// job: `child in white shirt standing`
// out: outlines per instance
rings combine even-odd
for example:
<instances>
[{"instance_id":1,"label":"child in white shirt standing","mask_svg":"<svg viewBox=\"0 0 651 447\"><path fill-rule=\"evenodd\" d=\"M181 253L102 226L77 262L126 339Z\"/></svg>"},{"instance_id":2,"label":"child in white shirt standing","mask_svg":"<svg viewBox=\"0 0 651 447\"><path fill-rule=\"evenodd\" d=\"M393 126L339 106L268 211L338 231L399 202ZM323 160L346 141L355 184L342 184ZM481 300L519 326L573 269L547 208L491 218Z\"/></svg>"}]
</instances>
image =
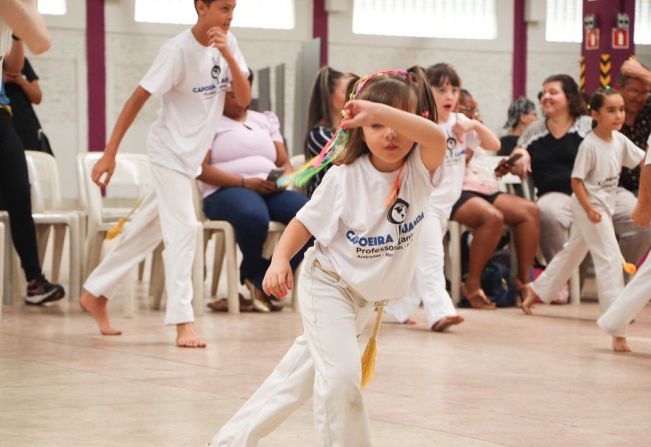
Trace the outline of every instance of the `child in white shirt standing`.
<instances>
[{"instance_id":1,"label":"child in white shirt standing","mask_svg":"<svg viewBox=\"0 0 651 447\"><path fill-rule=\"evenodd\" d=\"M626 333L628 326L635 316L639 312L645 307L651 297L651 262L648 251L646 257L634 277L626 286L614 303L601 317L597 322L600 327L611 335L613 350L617 352L631 352L626 340ZM641 172L639 193L637 205L632 215L633 222L644 228L651 226L651 152L648 148L651 144L651 135L647 143L647 154L644 167Z\"/></svg>"},{"instance_id":2,"label":"child in white shirt standing","mask_svg":"<svg viewBox=\"0 0 651 447\"><path fill-rule=\"evenodd\" d=\"M166 324L175 324L177 329L176 344L181 347L204 347L205 343L196 332L193 324L191 269L195 254L195 244L198 227L193 202L195 179L201 170L201 164L214 133L216 124L223 111L226 90L230 85L242 106L248 104L251 97L247 67L234 36L229 31L236 0L194 0L198 18L194 26L166 42L149 70L127 102L119 116L103 155L93 167L92 179L99 186L107 186L115 167L115 159L120 142L142 107L152 94L162 98L162 106L150 130L147 142L154 189L147 195L116 245L91 274L84 285L85 292L80 299L81 306L92 315L103 335L119 335L120 331L110 326L106 303L132 268L136 265L163 240L165 245L163 256L167 297Z\"/></svg>"},{"instance_id":3,"label":"child in white shirt standing","mask_svg":"<svg viewBox=\"0 0 651 447\"><path fill-rule=\"evenodd\" d=\"M624 261L617 242L612 222L619 176L623 166L633 168L644 158L644 152L618 131L624 122L624 100L616 90L598 90L591 99L590 108L593 121L593 131L587 135L579 147L572 174L572 186L573 192L571 206L574 218L569 239L561 251L554 258L542 274L526 289L526 296L522 303L522 310L531 315L537 294L543 302L548 303L567 281L589 251L595 264L599 300L602 313L610 307L624 287L623 269Z\"/></svg>"},{"instance_id":4,"label":"child in white shirt standing","mask_svg":"<svg viewBox=\"0 0 651 447\"><path fill-rule=\"evenodd\" d=\"M370 446L369 420L361 391L361 357L357 339L373 312L376 301L399 298L405 294L415 268L425 212L436 177L434 173L444 160L445 136L437 124L434 101L421 73L417 70L413 73L403 71L378 73L361 79L355 87L355 98L344 106L345 115L334 141L345 141L345 149L337 159L338 165L329 170L309 201L286 228L276 249L263 283L266 293L282 298L293 285L292 272L289 261L312 235L316 238L315 246L305 254L298 293L304 330L273 372L253 395L213 438L212 446L252 446L272 431L296 408L313 396L317 441L319 446Z\"/></svg>"}]
</instances>

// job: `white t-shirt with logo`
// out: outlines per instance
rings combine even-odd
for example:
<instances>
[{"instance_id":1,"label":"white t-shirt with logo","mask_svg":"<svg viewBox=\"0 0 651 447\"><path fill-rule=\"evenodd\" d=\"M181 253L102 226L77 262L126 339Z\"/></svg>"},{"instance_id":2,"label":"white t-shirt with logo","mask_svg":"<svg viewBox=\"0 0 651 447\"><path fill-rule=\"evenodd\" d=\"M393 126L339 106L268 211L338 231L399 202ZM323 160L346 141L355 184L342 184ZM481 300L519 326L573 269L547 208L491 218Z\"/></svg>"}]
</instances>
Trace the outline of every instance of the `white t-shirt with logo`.
<instances>
[{"instance_id":1,"label":"white t-shirt with logo","mask_svg":"<svg viewBox=\"0 0 651 447\"><path fill-rule=\"evenodd\" d=\"M462 190L466 164L466 149L470 149L474 150L479 146L480 138L474 130L470 131L463 135L463 143L459 142L452 129L456 122L466 122L471 120L464 115L459 113L451 113L446 123L440 124L446 135L447 141L447 146L443 172L440 184L432 193L430 197L430 205L432 210L441 218L448 219L453 206L461 195Z\"/></svg>"},{"instance_id":2,"label":"white t-shirt with logo","mask_svg":"<svg viewBox=\"0 0 651 447\"><path fill-rule=\"evenodd\" d=\"M614 212L619 176L623 166L630 169L636 167L644 157L644 152L633 143L624 135L619 132L613 132L613 137L611 141L607 142L600 138L592 131L584 139L579 147L571 177L583 180L591 204L607 211L612 215Z\"/></svg>"},{"instance_id":3,"label":"white t-shirt with logo","mask_svg":"<svg viewBox=\"0 0 651 447\"><path fill-rule=\"evenodd\" d=\"M217 123L223 112L225 91L232 79L230 67L217 48L204 46L196 40L189 28L163 44L155 60L145 76L140 82L140 86L155 96L161 97L162 105L148 135L147 145L152 163L196 177L201 171L201 164L210 145ZM248 68L234 36L229 32L227 38L229 47L238 64L240 70L248 75Z\"/></svg>"},{"instance_id":4,"label":"white t-shirt with logo","mask_svg":"<svg viewBox=\"0 0 651 447\"><path fill-rule=\"evenodd\" d=\"M416 147L409 155L403 170L398 198L390 208L386 208L386 201L391 192L398 171L387 173L380 172L372 164L368 155L362 156L349 165L334 166L328 171L308 202L295 216L315 237L315 256L323 268L337 272L343 280L369 301L400 298L407 292L415 266L419 245L420 233L430 193L440 177L440 169L434 175L428 171L421 159L420 148Z\"/></svg>"}]
</instances>

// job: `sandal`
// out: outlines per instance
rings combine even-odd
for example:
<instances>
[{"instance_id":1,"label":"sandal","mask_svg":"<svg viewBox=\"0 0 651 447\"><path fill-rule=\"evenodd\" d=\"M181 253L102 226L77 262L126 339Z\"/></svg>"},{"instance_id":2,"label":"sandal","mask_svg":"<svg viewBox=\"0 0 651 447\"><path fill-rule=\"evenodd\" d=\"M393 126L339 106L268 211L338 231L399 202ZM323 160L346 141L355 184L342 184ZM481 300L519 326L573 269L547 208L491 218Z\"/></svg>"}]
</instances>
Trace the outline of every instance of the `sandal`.
<instances>
[{"instance_id":1,"label":"sandal","mask_svg":"<svg viewBox=\"0 0 651 447\"><path fill-rule=\"evenodd\" d=\"M461 293L463 298L467 300L471 307L477 309L488 309L492 310L497 308L494 302L490 301L481 287L480 287L471 293L467 291L465 284L461 283Z\"/></svg>"},{"instance_id":2,"label":"sandal","mask_svg":"<svg viewBox=\"0 0 651 447\"><path fill-rule=\"evenodd\" d=\"M263 291L259 290L250 280L245 280L244 284L248 289L250 293L252 304L253 309L258 312L267 313L271 311L270 307L265 301L267 297L266 296Z\"/></svg>"},{"instance_id":3,"label":"sandal","mask_svg":"<svg viewBox=\"0 0 651 447\"><path fill-rule=\"evenodd\" d=\"M226 298L222 298L207 304L207 307L214 311L223 312L228 312L228 301ZM250 300L245 298L242 294L238 294L239 296L239 308L241 312L251 312L254 308L253 304Z\"/></svg>"}]
</instances>

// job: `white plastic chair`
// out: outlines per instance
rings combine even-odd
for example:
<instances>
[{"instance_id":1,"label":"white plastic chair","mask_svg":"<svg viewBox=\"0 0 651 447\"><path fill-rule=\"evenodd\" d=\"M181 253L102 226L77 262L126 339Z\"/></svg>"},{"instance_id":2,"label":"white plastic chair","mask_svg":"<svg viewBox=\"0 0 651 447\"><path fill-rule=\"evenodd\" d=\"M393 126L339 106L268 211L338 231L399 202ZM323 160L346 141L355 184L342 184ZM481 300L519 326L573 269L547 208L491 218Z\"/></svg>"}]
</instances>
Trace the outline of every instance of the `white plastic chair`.
<instances>
[{"instance_id":1,"label":"white plastic chair","mask_svg":"<svg viewBox=\"0 0 651 447\"><path fill-rule=\"evenodd\" d=\"M35 151L25 151L26 158L31 187L32 213L37 229L41 227L52 228L54 232L51 281L55 282L59 281L60 266L66 229L68 229L69 241L69 283L67 292L69 300L79 299L81 288L81 245L82 233L80 212L63 210L61 196L58 170L55 158L47 153ZM47 236L40 241L41 262L42 262Z\"/></svg>"}]
</instances>

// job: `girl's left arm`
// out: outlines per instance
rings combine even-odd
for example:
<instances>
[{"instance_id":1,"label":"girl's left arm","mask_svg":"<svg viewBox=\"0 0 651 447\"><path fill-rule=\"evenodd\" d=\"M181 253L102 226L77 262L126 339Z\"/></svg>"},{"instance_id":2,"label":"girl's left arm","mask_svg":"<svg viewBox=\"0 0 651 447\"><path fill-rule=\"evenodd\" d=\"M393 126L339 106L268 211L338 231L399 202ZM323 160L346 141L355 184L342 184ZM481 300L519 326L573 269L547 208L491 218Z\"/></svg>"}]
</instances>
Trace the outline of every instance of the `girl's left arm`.
<instances>
[{"instance_id":1,"label":"girl's left arm","mask_svg":"<svg viewBox=\"0 0 651 447\"><path fill-rule=\"evenodd\" d=\"M392 128L398 133L405 136L419 144L421 148L421 157L426 168L430 171L435 171L443 162L445 156L446 140L443 130L434 122L410 112L404 111L387 105L364 100L354 100L348 102L344 107L345 117L340 124L344 128L349 128L379 124Z\"/></svg>"}]
</instances>

